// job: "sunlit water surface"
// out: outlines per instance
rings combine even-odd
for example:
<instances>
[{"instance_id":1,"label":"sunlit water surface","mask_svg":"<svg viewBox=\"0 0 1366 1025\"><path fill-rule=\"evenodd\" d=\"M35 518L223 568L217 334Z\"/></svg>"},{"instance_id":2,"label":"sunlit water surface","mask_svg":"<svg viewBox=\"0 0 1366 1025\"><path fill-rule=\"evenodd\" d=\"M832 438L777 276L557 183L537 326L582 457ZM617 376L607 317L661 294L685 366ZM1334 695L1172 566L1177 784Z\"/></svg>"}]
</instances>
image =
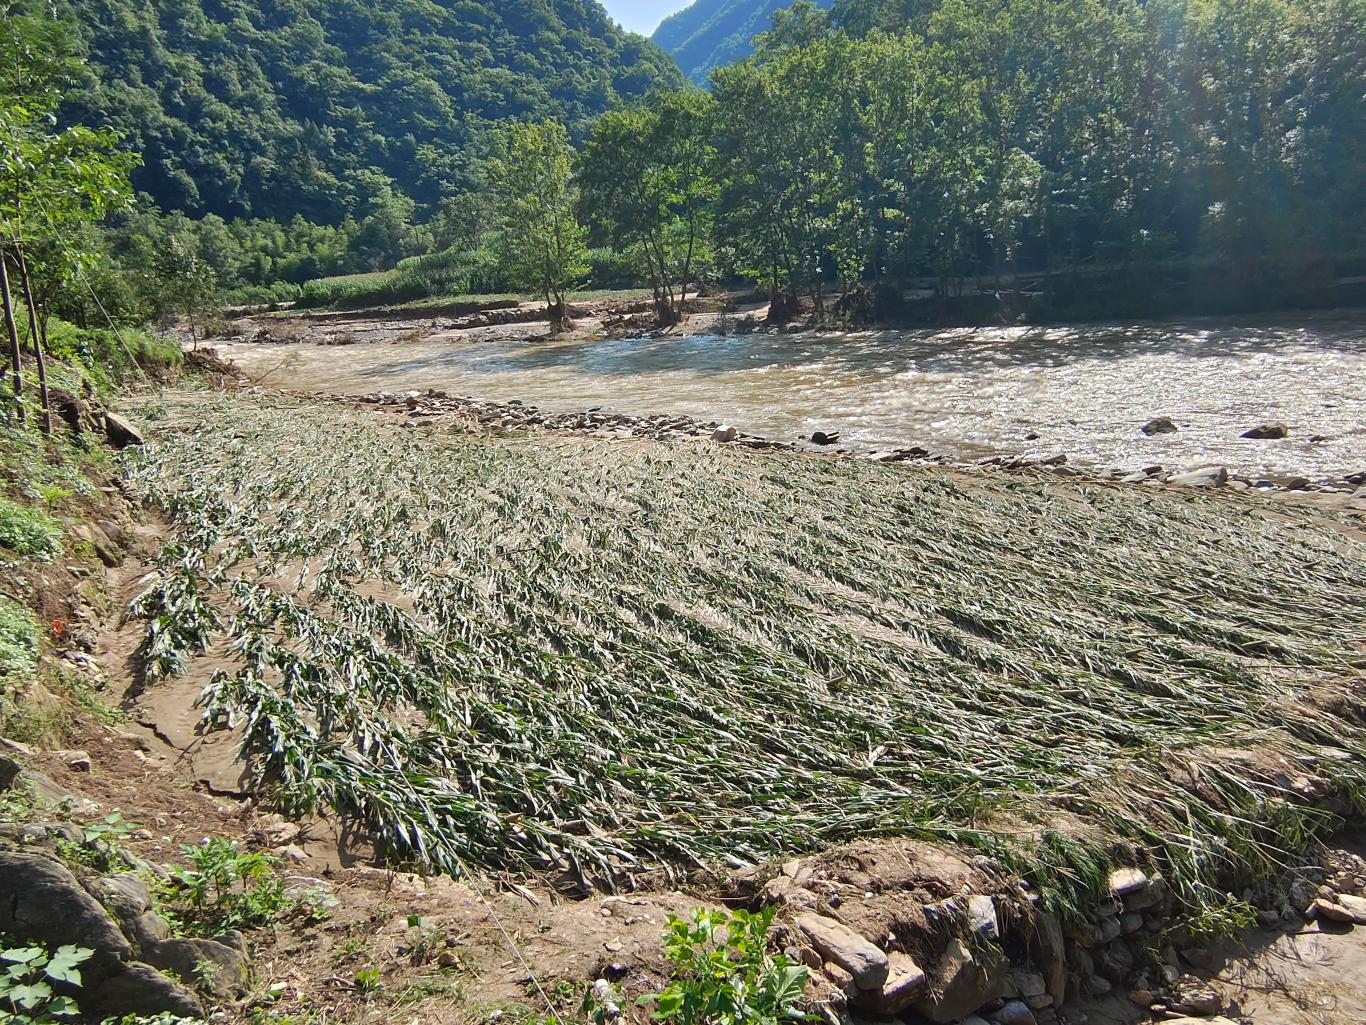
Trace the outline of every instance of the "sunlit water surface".
<instances>
[{"instance_id":1,"label":"sunlit water surface","mask_svg":"<svg viewBox=\"0 0 1366 1025\"><path fill-rule=\"evenodd\" d=\"M841 442L870 447L918 446L964 458L1001 453L1043 457L1065 452L1073 464L1131 467L1157 463L1176 468L1219 462L1238 472L1320 475L1366 470L1366 317L1355 314L1235 322L1226 320L1120 325L642 339L553 343L468 340L438 333L418 342L333 347L232 344L222 350L254 374L273 368L268 384L338 392L436 388L483 399L517 399L558 412L597 406L634 414L671 413L727 422L746 432L794 441L816 430L840 433ZM1241 432L1266 421L1284 421L1291 435L1283 441L1243 441ZM1139 426L1163 414L1181 426L1176 435L1144 437Z\"/></svg>"}]
</instances>

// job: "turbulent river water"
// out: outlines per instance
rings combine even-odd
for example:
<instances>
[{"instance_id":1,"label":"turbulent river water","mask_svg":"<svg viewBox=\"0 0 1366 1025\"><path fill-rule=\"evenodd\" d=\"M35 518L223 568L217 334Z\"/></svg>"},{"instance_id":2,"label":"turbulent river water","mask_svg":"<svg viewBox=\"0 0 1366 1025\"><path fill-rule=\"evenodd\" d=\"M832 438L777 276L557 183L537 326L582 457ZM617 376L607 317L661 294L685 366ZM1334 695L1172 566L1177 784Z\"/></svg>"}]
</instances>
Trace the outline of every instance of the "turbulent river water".
<instances>
[{"instance_id":1,"label":"turbulent river water","mask_svg":"<svg viewBox=\"0 0 1366 1025\"><path fill-rule=\"evenodd\" d=\"M1073 464L1129 468L1151 464L1180 468L1215 462L1244 473L1319 475L1366 470L1366 316L1358 313L1273 319L829 334L809 333L559 342L466 339L453 332L395 344L373 343L345 346L232 344L223 352L253 373L271 368L270 385L340 392L437 388L482 399L517 399L558 412L600 407L633 414L674 413L730 423L749 433L793 441L816 430L840 433L841 442L880 448L913 445L964 458L1000 453L1042 457L1065 453ZM1240 433L1268 421L1284 422L1291 431L1284 441L1244 441ZM1157 416L1169 416L1180 428L1177 434L1145 437L1138 428Z\"/></svg>"}]
</instances>

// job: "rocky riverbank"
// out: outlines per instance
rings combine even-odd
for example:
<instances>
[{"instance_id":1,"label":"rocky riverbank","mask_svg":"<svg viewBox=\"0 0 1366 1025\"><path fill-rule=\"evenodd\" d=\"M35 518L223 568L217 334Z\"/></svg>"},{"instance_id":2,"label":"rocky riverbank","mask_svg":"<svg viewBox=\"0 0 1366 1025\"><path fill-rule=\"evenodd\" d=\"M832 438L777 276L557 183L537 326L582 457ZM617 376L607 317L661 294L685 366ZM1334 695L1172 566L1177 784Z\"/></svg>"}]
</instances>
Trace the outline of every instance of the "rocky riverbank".
<instances>
[{"instance_id":1,"label":"rocky riverbank","mask_svg":"<svg viewBox=\"0 0 1366 1025\"><path fill-rule=\"evenodd\" d=\"M630 437L658 440L705 440L755 449L817 452L884 463L915 462L963 468L979 467L1147 486L1166 486L1262 493L1294 492L1359 503L1366 511L1366 471L1312 478L1295 475L1252 477L1231 472L1219 464L1177 469L1154 465L1133 469L1072 466L1065 453L1041 458L1001 455L966 462L917 446L901 448L870 448L842 444L838 433L817 431L801 443L791 444L744 433L720 421L668 415L635 415L595 408L579 412L555 413L515 400L503 402L451 396L443 390L393 392L381 391L349 396L331 395L324 398L380 408L403 415L403 427L416 428L452 420L480 431L530 429L570 432L599 438Z\"/></svg>"}]
</instances>

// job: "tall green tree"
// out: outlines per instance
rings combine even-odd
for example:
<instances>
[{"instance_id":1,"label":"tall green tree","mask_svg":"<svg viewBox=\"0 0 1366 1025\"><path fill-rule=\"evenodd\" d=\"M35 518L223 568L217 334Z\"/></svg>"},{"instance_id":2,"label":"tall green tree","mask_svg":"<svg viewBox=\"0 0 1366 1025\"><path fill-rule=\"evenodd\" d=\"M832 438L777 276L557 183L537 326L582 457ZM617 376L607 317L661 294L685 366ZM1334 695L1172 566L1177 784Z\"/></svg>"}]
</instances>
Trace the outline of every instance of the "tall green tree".
<instances>
[{"instance_id":1,"label":"tall green tree","mask_svg":"<svg viewBox=\"0 0 1366 1025\"><path fill-rule=\"evenodd\" d=\"M129 155L110 152L117 139L110 133L77 126L59 129L53 116L62 95L77 71L66 34L40 5L28 3L6 3L0 35L0 294L11 351L14 398L22 403L22 356L15 314L15 277L25 306L29 341L38 375L44 432L52 432L44 351L47 311L42 301L59 287L74 286L94 257L87 228L128 199L128 173L136 161Z\"/></svg>"},{"instance_id":2,"label":"tall green tree","mask_svg":"<svg viewBox=\"0 0 1366 1025\"><path fill-rule=\"evenodd\" d=\"M553 331L562 331L570 327L567 296L585 272L586 231L577 216L579 190L572 172L573 157L564 125L552 121L510 124L493 134L484 172L500 222L500 237L505 259L513 277L524 286L537 289L545 298Z\"/></svg>"},{"instance_id":3,"label":"tall green tree","mask_svg":"<svg viewBox=\"0 0 1366 1025\"><path fill-rule=\"evenodd\" d=\"M595 242L641 254L661 324L676 323L683 314L689 287L699 266L709 261L717 184L712 129L714 102L709 94L697 90L652 94L643 104L607 113L598 121L577 163L582 189L581 205Z\"/></svg>"}]
</instances>

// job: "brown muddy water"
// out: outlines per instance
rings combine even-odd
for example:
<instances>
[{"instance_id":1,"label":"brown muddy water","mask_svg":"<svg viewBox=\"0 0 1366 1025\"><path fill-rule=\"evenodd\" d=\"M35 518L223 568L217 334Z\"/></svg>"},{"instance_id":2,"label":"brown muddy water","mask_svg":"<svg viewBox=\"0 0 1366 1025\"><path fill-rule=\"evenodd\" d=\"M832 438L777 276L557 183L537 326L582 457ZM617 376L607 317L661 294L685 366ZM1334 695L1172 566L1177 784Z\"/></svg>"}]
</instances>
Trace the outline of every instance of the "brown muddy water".
<instances>
[{"instance_id":1,"label":"brown muddy water","mask_svg":"<svg viewBox=\"0 0 1366 1025\"><path fill-rule=\"evenodd\" d=\"M488 401L518 399L556 412L599 407L632 414L669 413L722 421L754 434L794 442L816 430L840 433L842 443L876 448L915 445L964 459L999 453L1043 458L1065 452L1072 464L1131 468L1155 463L1177 469L1216 462L1240 473L1321 476L1366 470L1366 313L1276 319L1033 328L986 328L899 332L764 334L574 341L471 340L464 332L436 332L419 340L345 346L230 344L220 350L255 375L271 369L268 385L342 393L436 388ZM1287 423L1290 437L1276 441L1241 440L1241 432L1271 420ZM1171 417L1181 428L1175 435L1145 437L1138 428L1157 415Z\"/></svg>"}]
</instances>

